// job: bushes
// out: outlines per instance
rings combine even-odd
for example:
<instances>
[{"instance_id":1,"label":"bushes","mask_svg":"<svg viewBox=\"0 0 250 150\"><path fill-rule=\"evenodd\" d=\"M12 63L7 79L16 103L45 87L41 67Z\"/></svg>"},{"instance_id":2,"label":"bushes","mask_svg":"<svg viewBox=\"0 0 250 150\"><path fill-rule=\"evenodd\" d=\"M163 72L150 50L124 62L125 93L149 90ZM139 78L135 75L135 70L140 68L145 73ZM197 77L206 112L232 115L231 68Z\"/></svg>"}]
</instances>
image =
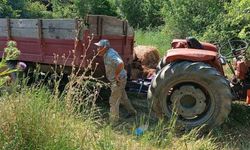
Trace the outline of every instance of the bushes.
<instances>
[{"instance_id":1,"label":"bushes","mask_svg":"<svg viewBox=\"0 0 250 150\"><path fill-rule=\"evenodd\" d=\"M235 37L246 38L250 38L250 33L249 35L250 28L249 24L250 18L249 12L250 8L250 0L234 0L230 1L226 0L219 1L215 0L200 1L192 0L186 1L182 0L178 1L170 0L165 3L163 11L164 12L166 25L165 26L165 31L173 38L184 38L188 36L195 36L207 41L224 41L229 38Z\"/></svg>"},{"instance_id":2,"label":"bushes","mask_svg":"<svg viewBox=\"0 0 250 150\"><path fill-rule=\"evenodd\" d=\"M161 0L136 0L138 1L132 0L121 0L120 7L121 12L124 18L125 17L133 27L138 28L146 29L148 27L157 27L163 25L164 23L162 15L160 11L163 3Z\"/></svg>"},{"instance_id":3,"label":"bushes","mask_svg":"<svg viewBox=\"0 0 250 150\"><path fill-rule=\"evenodd\" d=\"M149 30L156 27L165 26L164 30L167 34L166 35L168 39L177 38L184 38L188 36L195 36L202 40L211 41L223 41L231 37L250 38L250 27L249 23L250 5L250 0L208 0L204 1L188 0L170 0L166 1L158 0L82 0L52 0L47 3L35 0L0 0L0 17L25 18L73 18L78 17L83 18L87 13L94 14L116 16L127 19L134 28L139 28L145 30Z\"/></svg>"},{"instance_id":4,"label":"bushes","mask_svg":"<svg viewBox=\"0 0 250 150\"><path fill-rule=\"evenodd\" d=\"M213 24L214 20L216 20L217 15L222 11L223 11L223 2L215 0L198 1L194 0L180 0L178 1L174 0L170 0L166 2L165 3L163 11L165 18L166 25L165 26L165 30L171 37L176 38L183 38L194 35L202 35L206 31L206 27L211 24Z\"/></svg>"},{"instance_id":5,"label":"bushes","mask_svg":"<svg viewBox=\"0 0 250 150\"><path fill-rule=\"evenodd\" d=\"M221 12L216 19L212 24L208 26L206 31L204 34L203 38L208 40L219 41L225 41L225 40L230 38L237 37L246 39L250 39L250 28L249 24L250 20L250 0L231 0L233 1L224 3L224 7L225 11Z\"/></svg>"},{"instance_id":6,"label":"bushes","mask_svg":"<svg viewBox=\"0 0 250 150\"><path fill-rule=\"evenodd\" d=\"M42 4L42 3L38 1L26 0L0 0L0 18L4 17L19 18L34 18L49 17L50 15L46 10L46 6Z\"/></svg>"},{"instance_id":7,"label":"bushes","mask_svg":"<svg viewBox=\"0 0 250 150\"><path fill-rule=\"evenodd\" d=\"M73 18L77 17L82 18L88 13L93 14L99 14L106 15L117 16L115 9L108 0L93 0L95 1L89 0L53 0L49 1L49 3L41 1L33 0L0 0L0 17L22 18Z\"/></svg>"},{"instance_id":8,"label":"bushes","mask_svg":"<svg viewBox=\"0 0 250 150\"><path fill-rule=\"evenodd\" d=\"M8 64L7 66L7 61L17 60L20 54L20 50L15 46L17 46L15 41L9 41L7 42L7 46L8 47L4 48L4 53L2 58L0 62L0 88L5 84L11 80L10 75L12 73L26 69L21 66L17 65L18 66L14 66L14 68L9 68ZM25 67L27 66L25 65L23 66ZM18 67L20 68L15 68Z\"/></svg>"}]
</instances>

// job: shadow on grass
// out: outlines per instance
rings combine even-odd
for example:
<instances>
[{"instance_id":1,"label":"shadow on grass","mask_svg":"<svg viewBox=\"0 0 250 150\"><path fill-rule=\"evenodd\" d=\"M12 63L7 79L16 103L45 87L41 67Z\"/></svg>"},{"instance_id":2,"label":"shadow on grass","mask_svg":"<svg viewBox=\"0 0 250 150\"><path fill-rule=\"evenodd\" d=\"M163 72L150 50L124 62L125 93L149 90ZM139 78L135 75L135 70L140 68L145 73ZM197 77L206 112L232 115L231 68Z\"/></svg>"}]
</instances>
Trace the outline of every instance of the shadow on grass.
<instances>
[{"instance_id":1,"label":"shadow on grass","mask_svg":"<svg viewBox=\"0 0 250 150\"><path fill-rule=\"evenodd\" d=\"M250 107L246 106L244 102L234 102L232 105L232 109L230 114L227 120L220 126L216 128L209 134L221 148L226 149L250 149L250 144L248 139L250 138ZM159 123L157 119L149 115L149 111L148 106L146 95L139 95L135 93L129 93L128 95L139 114L135 117L128 118L124 118L126 111L122 106L120 111L121 119L121 123L114 130L120 131L124 134L133 134L134 130L141 125L148 123L149 126L148 129L149 130L146 136L148 139L157 138L156 142L162 141L161 138L163 139L169 136L169 119ZM180 131L173 131L175 137L181 137L185 134L188 134L188 132ZM106 117L108 117L108 113L109 109L108 101L106 101ZM157 143L158 146L161 143ZM167 138L170 139L172 138Z\"/></svg>"},{"instance_id":2,"label":"shadow on grass","mask_svg":"<svg viewBox=\"0 0 250 150\"><path fill-rule=\"evenodd\" d=\"M250 136L250 107L246 106L244 102L233 102L231 112L226 122L219 127L214 130L213 135L218 141L222 146L224 146L235 149L250 149L250 144L249 140Z\"/></svg>"}]
</instances>

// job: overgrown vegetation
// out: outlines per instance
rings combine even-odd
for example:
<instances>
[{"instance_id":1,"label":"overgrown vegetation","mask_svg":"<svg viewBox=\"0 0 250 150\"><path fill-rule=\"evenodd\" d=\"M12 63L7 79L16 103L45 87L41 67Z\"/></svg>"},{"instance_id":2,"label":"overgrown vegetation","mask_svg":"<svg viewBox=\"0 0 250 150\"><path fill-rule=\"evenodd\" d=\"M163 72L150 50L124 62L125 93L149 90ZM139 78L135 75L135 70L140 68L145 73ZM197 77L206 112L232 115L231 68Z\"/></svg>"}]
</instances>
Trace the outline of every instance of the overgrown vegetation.
<instances>
[{"instance_id":1,"label":"overgrown vegetation","mask_svg":"<svg viewBox=\"0 0 250 150\"><path fill-rule=\"evenodd\" d=\"M174 119L166 122L153 120L148 121L145 117L149 117L148 113L140 112L142 114L131 121L126 120L118 126L111 126L107 120L107 111L96 105L96 101L103 83L89 76L86 72L82 75L72 74L64 92L58 91L59 84L62 79L59 73L55 72L57 80L50 80L45 83L53 83L55 89L49 89L47 85L42 82L36 83L32 86L20 85L7 85L3 87L3 83L9 79L1 77L11 72L0 71L0 82L1 90L6 87L13 90L9 93L5 93L1 92L0 101L0 149L100 149L201 149L249 149L248 134L249 127L250 109L244 106L240 103L233 104L233 108L228 120L223 125L207 135L200 137L197 129L187 132L180 132L175 130L175 126ZM66 18L83 17L88 13L110 15L122 18L127 19L136 30L136 44L149 45L153 45L157 47L163 55L170 46L171 38L184 38L187 36L194 36L207 41L223 41L234 36L249 39L250 28L249 24L250 18L250 0L206 0L208 1L182 0L179 1L173 0L162 1L158 0L51 0L46 1L32 0L0 0L0 17L23 18ZM149 129L141 136L134 135L134 128L144 124L149 124ZM0 64L0 68L6 67L6 63L3 58ZM133 99L138 99L135 95Z\"/></svg>"},{"instance_id":2,"label":"overgrown vegetation","mask_svg":"<svg viewBox=\"0 0 250 150\"><path fill-rule=\"evenodd\" d=\"M173 38L185 38L189 36L197 37L198 39L210 42L224 42L230 38L237 37L249 39L250 27L249 28L250 8L250 0L231 0L233 1L225 0L220 1L214 0L201 1L189 0L188 1L182 0L178 1L170 0L166 1L156 0L140 0L136 1L132 0L68 0L50 0L46 1L28 0L23 0L19 1L13 0L0 0L0 17L23 18L82 18L87 14L95 14L110 15L122 18L127 19L132 26L138 30L136 33L137 39L137 44L152 44L153 46L157 46L162 55L170 47L170 43ZM153 38L147 42L143 42L149 37Z\"/></svg>"},{"instance_id":3,"label":"overgrown vegetation","mask_svg":"<svg viewBox=\"0 0 250 150\"><path fill-rule=\"evenodd\" d=\"M73 18L78 17L82 18L87 14L96 14L116 16L122 18L127 19L132 26L144 30L149 31L153 28L157 28L163 26L162 31L165 32L165 36L167 39L178 38L184 38L188 36L194 36L207 41L224 41L231 37L249 38L250 0L219 0L221 1L213 0L200 1L192 0L169 0L165 1L159 0L136 0L138 1L130 0L45 0L41 1L35 0L0 0L0 17L25 18Z\"/></svg>"},{"instance_id":4,"label":"overgrown vegetation","mask_svg":"<svg viewBox=\"0 0 250 150\"><path fill-rule=\"evenodd\" d=\"M13 149L48 149L52 150L61 149L113 149L181 149L202 149L206 150L227 149L248 149L249 145L247 140L248 138L249 121L244 121L249 119L249 109L243 106L239 103L233 104L233 110L227 122L209 134L204 136L200 136L197 129L185 133L175 129L175 119L168 121L161 121L157 122L154 120L147 121L148 114L144 112L139 118L132 121L124 120L119 126L111 126L107 120L106 115L99 112L105 112L102 107L98 107L93 103L97 98L94 96L87 97L74 92L75 88L69 89L70 92L63 96L57 95L45 86L41 84L36 84L32 86L24 86L17 88L13 86L12 93L1 95L0 100L0 148L4 150ZM149 123L149 128L145 131L143 135L137 136L134 133L134 129L138 126ZM77 106L81 106L81 110L77 109ZM72 102L69 106L67 102ZM68 99L69 97L74 99Z\"/></svg>"},{"instance_id":5,"label":"overgrown vegetation","mask_svg":"<svg viewBox=\"0 0 250 150\"><path fill-rule=\"evenodd\" d=\"M22 70L21 66L18 66L17 64L17 68L9 68L7 62L8 61L12 60L16 60L19 57L20 53L19 49L16 46L16 42L14 41L8 41L7 44L6 48L4 48L4 51L3 56L0 62L0 88L5 84L7 84L11 79L10 74L13 73L18 72L16 71Z\"/></svg>"},{"instance_id":6,"label":"overgrown vegetation","mask_svg":"<svg viewBox=\"0 0 250 150\"><path fill-rule=\"evenodd\" d=\"M216 149L217 145L212 138L206 137L196 141L197 132L193 131L178 138L174 131L169 130L170 128L162 122L147 131L143 136L139 137L132 134L127 134L127 130L133 133L134 126L131 126L125 130L123 127L119 127L113 128L98 115L98 109L93 109L94 106L89 107L84 107L85 111L80 112L68 111L68 107L64 100L56 98L55 96L50 94L49 90L44 87L22 87L22 91L17 92L17 91L9 95L2 96L0 102L0 145L1 149L51 149L49 150L58 149L134 149L163 149L167 148L176 149L183 149L187 148L194 149Z\"/></svg>"}]
</instances>

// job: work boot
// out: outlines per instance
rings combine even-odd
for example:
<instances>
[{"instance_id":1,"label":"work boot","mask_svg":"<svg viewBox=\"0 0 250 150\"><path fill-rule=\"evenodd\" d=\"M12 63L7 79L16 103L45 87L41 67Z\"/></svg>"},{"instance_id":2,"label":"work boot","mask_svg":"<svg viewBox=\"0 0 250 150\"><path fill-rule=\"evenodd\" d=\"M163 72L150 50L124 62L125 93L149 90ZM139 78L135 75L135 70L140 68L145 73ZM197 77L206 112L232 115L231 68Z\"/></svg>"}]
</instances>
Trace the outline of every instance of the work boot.
<instances>
[{"instance_id":1,"label":"work boot","mask_svg":"<svg viewBox=\"0 0 250 150\"><path fill-rule=\"evenodd\" d=\"M115 115L111 115L110 113L109 120L111 124L115 123L114 124L118 122L119 122L119 117Z\"/></svg>"},{"instance_id":2,"label":"work boot","mask_svg":"<svg viewBox=\"0 0 250 150\"><path fill-rule=\"evenodd\" d=\"M121 120L118 118L110 118L110 123L111 127L115 127L114 128L120 125L121 124Z\"/></svg>"}]
</instances>

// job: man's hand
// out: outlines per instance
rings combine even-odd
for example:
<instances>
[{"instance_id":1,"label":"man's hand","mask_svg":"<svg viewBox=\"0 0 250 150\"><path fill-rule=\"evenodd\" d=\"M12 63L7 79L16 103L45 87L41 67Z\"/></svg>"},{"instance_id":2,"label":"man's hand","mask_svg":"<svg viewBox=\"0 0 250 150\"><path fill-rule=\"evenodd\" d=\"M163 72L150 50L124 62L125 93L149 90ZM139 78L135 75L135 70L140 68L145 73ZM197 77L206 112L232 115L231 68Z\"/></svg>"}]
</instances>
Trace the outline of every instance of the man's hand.
<instances>
[{"instance_id":1,"label":"man's hand","mask_svg":"<svg viewBox=\"0 0 250 150\"><path fill-rule=\"evenodd\" d=\"M115 78L117 85L119 85L121 80L118 74L117 76L116 74Z\"/></svg>"}]
</instances>

